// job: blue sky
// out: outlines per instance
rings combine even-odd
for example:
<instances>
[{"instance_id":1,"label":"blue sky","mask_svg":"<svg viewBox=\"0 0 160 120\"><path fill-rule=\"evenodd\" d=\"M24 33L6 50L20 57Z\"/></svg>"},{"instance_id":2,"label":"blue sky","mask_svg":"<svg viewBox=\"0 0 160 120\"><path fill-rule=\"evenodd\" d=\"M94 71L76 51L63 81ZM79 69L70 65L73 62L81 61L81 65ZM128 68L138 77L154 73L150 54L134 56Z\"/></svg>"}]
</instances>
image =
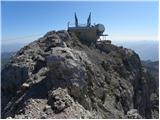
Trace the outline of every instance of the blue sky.
<instances>
[{"instance_id":1,"label":"blue sky","mask_svg":"<svg viewBox=\"0 0 160 120\"><path fill-rule=\"evenodd\" d=\"M134 1L130 2L85 2L45 2L41 1L37 2L23 2L25 1L17 2L9 2L5 1L7 2L2 2L2 14L1 12L2 18L2 44L9 44L17 42L18 43L27 43L34 40L40 36L42 36L50 30L54 30L67 29L67 21L74 22L74 12L76 12L79 19L80 23L85 23L90 11L92 14L92 23L101 23L105 25L106 31L109 35L109 39L114 40L158 40L158 2L154 1L153 2L149 1L147 2L143 1L139 2Z\"/></svg>"}]
</instances>

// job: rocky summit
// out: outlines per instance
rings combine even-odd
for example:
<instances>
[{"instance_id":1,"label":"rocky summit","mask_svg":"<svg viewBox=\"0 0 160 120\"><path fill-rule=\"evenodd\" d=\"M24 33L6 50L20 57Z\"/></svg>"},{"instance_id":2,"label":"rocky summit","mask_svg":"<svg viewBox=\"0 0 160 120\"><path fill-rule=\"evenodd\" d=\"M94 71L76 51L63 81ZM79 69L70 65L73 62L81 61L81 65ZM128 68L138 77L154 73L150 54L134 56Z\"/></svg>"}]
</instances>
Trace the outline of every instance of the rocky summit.
<instances>
[{"instance_id":1,"label":"rocky summit","mask_svg":"<svg viewBox=\"0 0 160 120\"><path fill-rule=\"evenodd\" d=\"M2 80L1 81L1 90L2 94L1 100L2 104L1 109L2 118L52 118L118 118L158 118L159 114L159 98L158 87L154 78L142 64L138 55L132 50L116 46L106 41L98 41L94 44L88 44L83 41L83 43L74 33L63 30L61 31L51 31L47 33L42 37L19 50L12 58L8 64L4 68L1 73Z\"/></svg>"}]
</instances>

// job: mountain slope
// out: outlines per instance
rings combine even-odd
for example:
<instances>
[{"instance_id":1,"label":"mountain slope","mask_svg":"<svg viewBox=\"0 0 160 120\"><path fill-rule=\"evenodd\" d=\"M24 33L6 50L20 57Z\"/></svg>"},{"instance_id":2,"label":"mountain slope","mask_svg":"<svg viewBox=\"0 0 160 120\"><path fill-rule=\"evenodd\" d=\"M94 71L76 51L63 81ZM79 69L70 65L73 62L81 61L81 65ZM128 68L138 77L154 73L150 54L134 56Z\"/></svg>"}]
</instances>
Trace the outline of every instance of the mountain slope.
<instances>
[{"instance_id":1,"label":"mountain slope","mask_svg":"<svg viewBox=\"0 0 160 120\"><path fill-rule=\"evenodd\" d=\"M5 65L9 62L10 58L16 53L13 52L2 52L1 55L1 69L3 69Z\"/></svg>"},{"instance_id":2,"label":"mountain slope","mask_svg":"<svg viewBox=\"0 0 160 120\"><path fill-rule=\"evenodd\" d=\"M147 69L156 80L157 82L157 86L159 83L159 61L153 61L155 62L149 61L142 61L142 63Z\"/></svg>"},{"instance_id":3,"label":"mountain slope","mask_svg":"<svg viewBox=\"0 0 160 120\"><path fill-rule=\"evenodd\" d=\"M110 44L104 41L94 44L90 46L86 43L81 43L81 40L77 38L74 33L69 33L66 31L50 31L43 37L31 43L23 48L15 55L7 66L2 70L2 118L6 118L10 117L15 118L153 118L157 118L157 106L152 107L151 100L151 94L155 92L157 88L153 86L155 82L150 76L147 71L142 65L138 55L132 50ZM157 94L154 95L158 98Z\"/></svg>"}]
</instances>

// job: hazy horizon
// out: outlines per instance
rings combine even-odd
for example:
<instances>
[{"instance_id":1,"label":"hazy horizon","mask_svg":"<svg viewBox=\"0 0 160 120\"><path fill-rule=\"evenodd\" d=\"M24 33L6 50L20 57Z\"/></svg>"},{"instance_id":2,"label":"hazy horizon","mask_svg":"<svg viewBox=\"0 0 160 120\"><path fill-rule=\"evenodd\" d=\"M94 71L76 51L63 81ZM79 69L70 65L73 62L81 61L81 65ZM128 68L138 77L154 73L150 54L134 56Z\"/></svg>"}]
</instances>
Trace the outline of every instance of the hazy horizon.
<instances>
[{"instance_id":1,"label":"hazy horizon","mask_svg":"<svg viewBox=\"0 0 160 120\"><path fill-rule=\"evenodd\" d=\"M1 42L2 52L7 52L16 51L22 47L44 35L47 32L51 30L56 30L67 29L67 23L69 20L72 24L74 21L74 12L76 12L80 23L86 23L87 18L90 11L92 13L91 20L92 24L96 23L100 23L104 24L105 28L106 28L105 33L109 35L107 39L113 40L111 42L117 45L122 46L133 49L139 54L141 58L154 60L159 59L158 56L159 49L158 42L158 1L118 1L114 2L110 1L87 1L89 2L79 1L76 2L72 1L60 1L62 2L54 1L1 1L2 7L2 38Z\"/></svg>"},{"instance_id":2,"label":"hazy horizon","mask_svg":"<svg viewBox=\"0 0 160 120\"><path fill-rule=\"evenodd\" d=\"M154 40L146 41L124 41L126 40L122 41L116 41L112 40L112 43L118 46L122 46L126 48L131 49L135 51L140 56L141 60L148 60L155 61L159 60L159 42ZM17 51L21 48L30 43L23 43L25 44L21 43L17 44L18 43L12 43L10 44L2 45L2 53L7 52L15 52Z\"/></svg>"}]
</instances>

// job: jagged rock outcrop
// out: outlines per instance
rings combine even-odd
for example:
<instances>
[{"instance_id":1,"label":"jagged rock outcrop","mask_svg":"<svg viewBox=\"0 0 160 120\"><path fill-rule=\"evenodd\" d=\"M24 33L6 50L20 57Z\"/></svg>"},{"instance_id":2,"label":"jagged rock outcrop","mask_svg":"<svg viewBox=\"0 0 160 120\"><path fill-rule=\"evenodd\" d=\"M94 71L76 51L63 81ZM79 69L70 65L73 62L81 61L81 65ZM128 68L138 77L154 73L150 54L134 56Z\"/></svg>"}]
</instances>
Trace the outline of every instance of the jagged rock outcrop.
<instances>
[{"instance_id":1,"label":"jagged rock outcrop","mask_svg":"<svg viewBox=\"0 0 160 120\"><path fill-rule=\"evenodd\" d=\"M2 71L2 118L142 118L149 118L158 117L157 109L153 109L151 99L155 97L150 95L155 92L152 82L154 82L142 66L138 55L134 51L122 47L118 47L112 44L109 44L103 41L93 45L89 46L79 40L74 33L69 33L66 31L52 31L49 32L41 38L31 43L23 48L14 56L6 67Z\"/></svg>"},{"instance_id":2,"label":"jagged rock outcrop","mask_svg":"<svg viewBox=\"0 0 160 120\"><path fill-rule=\"evenodd\" d=\"M142 119L142 117L141 117L136 109L131 109L131 110L127 112L127 118L134 119Z\"/></svg>"}]
</instances>

